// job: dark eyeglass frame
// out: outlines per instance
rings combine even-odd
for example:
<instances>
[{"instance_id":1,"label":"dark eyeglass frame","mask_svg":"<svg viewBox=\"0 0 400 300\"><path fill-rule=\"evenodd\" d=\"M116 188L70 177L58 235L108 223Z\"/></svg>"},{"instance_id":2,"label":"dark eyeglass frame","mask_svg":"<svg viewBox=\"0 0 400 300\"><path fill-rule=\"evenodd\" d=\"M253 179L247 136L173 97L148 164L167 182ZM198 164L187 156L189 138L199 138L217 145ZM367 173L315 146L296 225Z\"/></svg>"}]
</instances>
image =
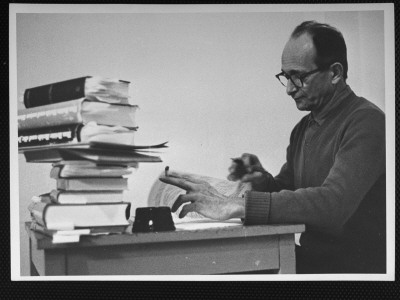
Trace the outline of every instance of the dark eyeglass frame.
<instances>
[{"instance_id":1,"label":"dark eyeglass frame","mask_svg":"<svg viewBox=\"0 0 400 300\"><path fill-rule=\"evenodd\" d=\"M298 86L294 81L292 78L293 75L290 75L286 73L283 71L280 73L275 75L275 76L282 85L286 87L287 85L286 83L286 85L281 81L280 76L284 76L288 81L290 79L293 85L297 88L302 88L304 85L304 79L310 75L311 75L318 72L326 70L328 68L318 68L300 75L298 78L300 80L301 84L301 86Z\"/></svg>"}]
</instances>

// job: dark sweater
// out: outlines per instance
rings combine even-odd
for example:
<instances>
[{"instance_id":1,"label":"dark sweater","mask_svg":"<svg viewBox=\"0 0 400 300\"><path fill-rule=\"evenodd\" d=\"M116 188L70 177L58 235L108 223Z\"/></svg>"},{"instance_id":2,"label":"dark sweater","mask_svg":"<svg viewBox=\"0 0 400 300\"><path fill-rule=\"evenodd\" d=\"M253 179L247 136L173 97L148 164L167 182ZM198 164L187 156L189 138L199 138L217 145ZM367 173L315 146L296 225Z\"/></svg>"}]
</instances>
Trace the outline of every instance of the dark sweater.
<instances>
[{"instance_id":1,"label":"dark sweater","mask_svg":"<svg viewBox=\"0 0 400 300\"><path fill-rule=\"evenodd\" d=\"M246 194L245 224L255 224L302 223L306 225L306 232L302 234L300 241L301 247L296 248L297 268L298 273L386 273L386 215L385 166L385 115L380 109L366 99L357 97L348 86L333 98L324 113L314 119L311 113L306 116L296 125L291 134L290 143L287 149L287 160L280 172L274 179L271 175L265 184L266 193L253 191Z\"/></svg>"}]
</instances>

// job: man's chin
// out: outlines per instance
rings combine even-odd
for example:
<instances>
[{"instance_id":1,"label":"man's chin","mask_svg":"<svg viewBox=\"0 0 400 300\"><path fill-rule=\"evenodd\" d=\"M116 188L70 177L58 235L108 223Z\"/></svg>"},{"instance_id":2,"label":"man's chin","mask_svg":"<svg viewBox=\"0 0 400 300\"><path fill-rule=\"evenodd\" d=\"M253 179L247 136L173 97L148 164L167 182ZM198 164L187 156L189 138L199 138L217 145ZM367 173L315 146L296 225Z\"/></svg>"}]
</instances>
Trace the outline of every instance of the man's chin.
<instances>
[{"instance_id":1,"label":"man's chin","mask_svg":"<svg viewBox=\"0 0 400 300\"><path fill-rule=\"evenodd\" d=\"M298 109L298 110L303 111L308 111L311 109L307 109L309 108L305 105L303 104L305 103L297 102L296 101L296 105Z\"/></svg>"}]
</instances>

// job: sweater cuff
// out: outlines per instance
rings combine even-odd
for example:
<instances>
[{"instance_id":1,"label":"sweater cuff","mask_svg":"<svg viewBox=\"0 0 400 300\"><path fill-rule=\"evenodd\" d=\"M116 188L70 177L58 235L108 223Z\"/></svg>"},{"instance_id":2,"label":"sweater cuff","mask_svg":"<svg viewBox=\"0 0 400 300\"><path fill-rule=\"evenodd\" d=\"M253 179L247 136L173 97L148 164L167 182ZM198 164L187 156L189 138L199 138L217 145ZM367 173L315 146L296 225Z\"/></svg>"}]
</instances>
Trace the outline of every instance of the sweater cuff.
<instances>
[{"instance_id":1,"label":"sweater cuff","mask_svg":"<svg viewBox=\"0 0 400 300\"><path fill-rule=\"evenodd\" d=\"M271 193L251 191L246 191L244 195L245 199L245 214L244 225L256 225L267 224L269 220L270 209L271 197Z\"/></svg>"}]
</instances>

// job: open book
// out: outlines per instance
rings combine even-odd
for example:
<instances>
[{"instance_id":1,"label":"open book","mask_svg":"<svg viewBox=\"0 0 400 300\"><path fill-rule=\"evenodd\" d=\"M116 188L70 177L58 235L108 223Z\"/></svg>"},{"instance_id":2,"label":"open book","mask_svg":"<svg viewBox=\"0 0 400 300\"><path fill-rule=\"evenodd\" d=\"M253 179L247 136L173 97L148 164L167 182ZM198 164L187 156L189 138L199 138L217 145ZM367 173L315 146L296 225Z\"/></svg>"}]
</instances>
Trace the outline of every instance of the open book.
<instances>
[{"instance_id":1,"label":"open book","mask_svg":"<svg viewBox=\"0 0 400 300\"><path fill-rule=\"evenodd\" d=\"M168 184L163 183L157 178L153 184L149 193L148 200L148 206L167 206L171 208L179 196L186 193L186 191L178 187ZM237 181L237 182L195 174L189 174L198 179L206 181L224 196L241 197L246 191L251 189L250 184ZM222 223L226 226L238 224L242 224L240 219L234 219L222 222L209 219L195 212L190 212L183 218L179 219L179 214L184 204L174 213L172 213L173 219L175 224L191 223L195 222L204 224L213 222L214 223ZM209 228L210 224L205 225L205 227Z\"/></svg>"}]
</instances>

